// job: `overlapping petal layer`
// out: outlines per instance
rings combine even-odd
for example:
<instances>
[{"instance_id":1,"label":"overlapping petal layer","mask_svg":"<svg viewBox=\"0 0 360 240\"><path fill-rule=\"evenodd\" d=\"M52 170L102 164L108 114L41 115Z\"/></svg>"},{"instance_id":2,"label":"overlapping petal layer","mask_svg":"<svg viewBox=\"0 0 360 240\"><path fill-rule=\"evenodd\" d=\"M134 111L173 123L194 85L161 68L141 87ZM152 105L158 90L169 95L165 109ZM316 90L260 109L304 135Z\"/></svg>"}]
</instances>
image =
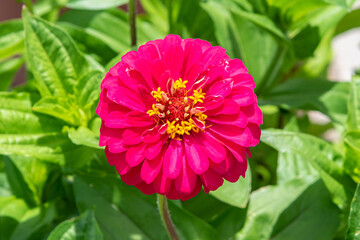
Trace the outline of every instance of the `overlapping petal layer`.
<instances>
[{"instance_id":1,"label":"overlapping petal layer","mask_svg":"<svg viewBox=\"0 0 360 240\"><path fill-rule=\"evenodd\" d=\"M244 177L247 166L247 157L250 153L249 148L258 144L261 132L259 126L262 122L262 114L257 104L257 98L253 91L255 83L240 59L229 59L224 48L211 46L208 42L197 39L183 39L175 35L169 35L165 39L151 41L140 47L138 51L132 51L123 56L120 62L110 69L103 81L101 87L100 101L96 111L102 120L100 145L105 147L105 152L110 165L114 165L125 183L136 187L146 194L160 193L171 199L179 199L186 200L198 194L202 187L206 193L215 190L223 184L224 179L231 182L237 181L240 176Z\"/></svg>"}]
</instances>

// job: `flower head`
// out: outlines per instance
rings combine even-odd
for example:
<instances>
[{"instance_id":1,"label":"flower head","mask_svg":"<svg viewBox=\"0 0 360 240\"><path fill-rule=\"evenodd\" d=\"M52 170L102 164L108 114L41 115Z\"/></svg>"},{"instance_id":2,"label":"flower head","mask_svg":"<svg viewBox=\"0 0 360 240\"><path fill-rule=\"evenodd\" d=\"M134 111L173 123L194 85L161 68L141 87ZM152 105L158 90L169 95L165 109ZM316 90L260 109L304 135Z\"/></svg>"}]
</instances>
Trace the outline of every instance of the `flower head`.
<instances>
[{"instance_id":1,"label":"flower head","mask_svg":"<svg viewBox=\"0 0 360 240\"><path fill-rule=\"evenodd\" d=\"M247 166L247 156L251 156L249 148L258 144L260 136L259 126L262 122L262 114L257 104L257 98L253 91L255 84L241 60L228 58L226 50L199 39L183 39L175 35L169 35L165 39L151 41L139 47L138 51L131 51L122 57L121 61L111 68L103 80L97 113L102 120L100 139L100 145L105 146L105 152L110 165L114 165L126 184L133 185L146 194L160 193L170 199L179 199L186 200L198 194L203 187L205 192L213 191L222 185L224 180L235 182L241 176L245 177Z\"/></svg>"}]
</instances>

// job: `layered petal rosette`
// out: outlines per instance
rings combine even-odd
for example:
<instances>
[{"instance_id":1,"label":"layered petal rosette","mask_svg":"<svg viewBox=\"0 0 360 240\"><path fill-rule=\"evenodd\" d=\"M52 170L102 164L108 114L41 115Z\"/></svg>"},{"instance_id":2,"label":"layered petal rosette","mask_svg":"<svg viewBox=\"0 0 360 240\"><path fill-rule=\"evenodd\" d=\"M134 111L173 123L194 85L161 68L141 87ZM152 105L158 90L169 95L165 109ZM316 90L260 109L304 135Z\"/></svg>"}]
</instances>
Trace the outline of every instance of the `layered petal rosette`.
<instances>
[{"instance_id":1,"label":"layered petal rosette","mask_svg":"<svg viewBox=\"0 0 360 240\"><path fill-rule=\"evenodd\" d=\"M122 57L121 61L109 70L101 84L101 92L97 113L102 120L100 139L100 145L105 147L105 152L110 165L115 166L123 181L129 185L133 185L146 194L160 193L170 199L179 199L186 200L197 195L202 188L207 193L220 187L224 180L235 182L241 176L245 177L247 166L247 156L251 156L249 148L258 144L261 132L259 126L262 122L262 114L257 104L257 99L254 93L255 83L240 59L229 59L224 49L199 39L183 39L175 35L169 35L165 39L151 41L139 47L138 51L131 51Z\"/></svg>"}]
</instances>

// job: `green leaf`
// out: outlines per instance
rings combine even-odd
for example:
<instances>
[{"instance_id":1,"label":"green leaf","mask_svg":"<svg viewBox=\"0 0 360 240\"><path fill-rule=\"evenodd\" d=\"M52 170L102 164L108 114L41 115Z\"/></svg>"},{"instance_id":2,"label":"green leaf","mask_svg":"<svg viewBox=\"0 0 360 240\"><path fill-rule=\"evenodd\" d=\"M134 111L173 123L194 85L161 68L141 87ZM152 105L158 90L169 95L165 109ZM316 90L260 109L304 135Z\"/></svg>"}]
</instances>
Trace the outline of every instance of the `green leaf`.
<instances>
[{"instance_id":1,"label":"green leaf","mask_svg":"<svg viewBox=\"0 0 360 240\"><path fill-rule=\"evenodd\" d=\"M48 240L68 240L75 239L98 240L102 240L103 238L102 233L95 219L93 211L89 210L91 211L86 211L78 217L74 219L68 220L61 223L49 234Z\"/></svg>"},{"instance_id":2,"label":"green leaf","mask_svg":"<svg viewBox=\"0 0 360 240\"><path fill-rule=\"evenodd\" d=\"M314 168L309 161L305 160L302 156L292 152L282 152L284 153L278 152L277 173L277 184L283 184L289 181L297 178L301 178L309 176L314 176L315 178L320 177L318 173ZM299 127L298 127L296 118L292 117L284 128L284 130L296 132L299 132Z\"/></svg>"},{"instance_id":3,"label":"green leaf","mask_svg":"<svg viewBox=\"0 0 360 240\"><path fill-rule=\"evenodd\" d=\"M210 15L215 27L215 34L218 44L227 49L229 56L233 58L238 58L242 59L249 70L249 73L253 76L256 83L259 84L265 77L266 72L272 61L277 61L278 59L273 59L277 48L276 42L271 35L261 30L250 21L238 15L232 13L230 9L228 9L217 1L212 0L205 2L201 2L201 7Z\"/></svg>"},{"instance_id":4,"label":"green leaf","mask_svg":"<svg viewBox=\"0 0 360 240\"><path fill-rule=\"evenodd\" d=\"M336 28L336 32L335 34L337 35L354 28L360 27L360 9L355 9L346 15L338 24Z\"/></svg>"},{"instance_id":5,"label":"green leaf","mask_svg":"<svg viewBox=\"0 0 360 240\"><path fill-rule=\"evenodd\" d=\"M6 239L10 239L11 235L21 220L24 214L28 211L28 207L25 202L21 199L16 199L16 198L12 196L10 197L0 197L0 230L1 234L0 235L0 239L4 240Z\"/></svg>"},{"instance_id":6,"label":"green leaf","mask_svg":"<svg viewBox=\"0 0 360 240\"><path fill-rule=\"evenodd\" d=\"M15 75L20 68L24 62L23 58L14 58L1 62L0 63L0 91L4 91L8 90L9 86L10 86Z\"/></svg>"},{"instance_id":7,"label":"green leaf","mask_svg":"<svg viewBox=\"0 0 360 240\"><path fill-rule=\"evenodd\" d=\"M360 131L349 131L345 136L344 142L345 144L345 155L344 168L346 172L350 174L350 175L355 181L356 182L360 182Z\"/></svg>"},{"instance_id":8,"label":"green leaf","mask_svg":"<svg viewBox=\"0 0 360 240\"><path fill-rule=\"evenodd\" d=\"M292 79L278 86L269 93L265 94L258 102L262 105L277 105L286 108L299 108L309 110L317 110L329 116L333 120L340 123L345 123L347 116L347 109L346 104L348 100L349 84L347 83L336 83L319 79L310 80L298 78ZM309 84L312 87L309 89Z\"/></svg>"},{"instance_id":9,"label":"green leaf","mask_svg":"<svg viewBox=\"0 0 360 240\"><path fill-rule=\"evenodd\" d=\"M112 178L101 179L99 178L87 179L87 182L81 178L77 177L74 183L74 192L78 208L82 211L94 207L95 216L104 235L104 239L130 239L136 236L141 239L166 239L166 233L163 227L155 207L143 200L138 198L129 191L123 191L127 188L123 184L119 184L119 180Z\"/></svg>"},{"instance_id":10,"label":"green leaf","mask_svg":"<svg viewBox=\"0 0 360 240\"><path fill-rule=\"evenodd\" d=\"M360 184L358 184L351 204L350 212L348 222L348 227L349 225L346 235L345 240L359 240L360 238Z\"/></svg>"},{"instance_id":11,"label":"green leaf","mask_svg":"<svg viewBox=\"0 0 360 240\"><path fill-rule=\"evenodd\" d=\"M100 85L102 80L104 76L104 73L97 71L92 71L82 77L78 82L75 87L75 94L80 107L86 112L88 120L89 119L90 119L94 116L96 105L97 107L100 91Z\"/></svg>"},{"instance_id":12,"label":"green leaf","mask_svg":"<svg viewBox=\"0 0 360 240\"><path fill-rule=\"evenodd\" d=\"M340 222L339 216L340 212L336 206L332 203L328 192L321 181L318 181L312 185L297 199L292 203L290 207L283 212L279 217L277 222L272 231L272 235L271 239L278 240L285 240L290 239L294 240L311 239L323 240L332 239L337 231Z\"/></svg>"},{"instance_id":13,"label":"green leaf","mask_svg":"<svg viewBox=\"0 0 360 240\"><path fill-rule=\"evenodd\" d=\"M103 149L103 147L99 147L99 138L94 132L89 129L85 127L79 127L79 128L75 130L74 128L69 129L68 132L69 139L75 144L78 145L83 145L89 147L100 149Z\"/></svg>"},{"instance_id":14,"label":"green leaf","mask_svg":"<svg viewBox=\"0 0 360 240\"><path fill-rule=\"evenodd\" d=\"M74 98L72 96L64 97L50 96L46 96L41 99L34 105L32 109L37 112L49 115L62 120L67 123L73 126L78 126L82 124L86 124L87 120L83 112L77 105Z\"/></svg>"},{"instance_id":15,"label":"green leaf","mask_svg":"<svg viewBox=\"0 0 360 240\"><path fill-rule=\"evenodd\" d=\"M90 55L93 57L103 65L104 65L114 57L116 56L116 52L109 47L105 42L98 38L93 35L84 28L68 22L61 22L56 23L60 26L67 31L74 40L78 47L81 51Z\"/></svg>"},{"instance_id":16,"label":"green leaf","mask_svg":"<svg viewBox=\"0 0 360 240\"><path fill-rule=\"evenodd\" d=\"M360 77L356 76L352 79L350 94L348 105L348 110L347 129L350 130L360 130Z\"/></svg>"},{"instance_id":17,"label":"green leaf","mask_svg":"<svg viewBox=\"0 0 360 240\"><path fill-rule=\"evenodd\" d=\"M75 177L74 188L74 192L79 209L82 211L89 208L94 207L95 216L104 235L104 239L129 239L133 238L146 239L167 239L167 234L160 219L154 196L147 196L141 193L137 190L124 184L119 178L111 177L102 178L98 177ZM169 202L169 206L174 223L183 239L216 239L216 232L206 223L188 213L171 202Z\"/></svg>"},{"instance_id":18,"label":"green leaf","mask_svg":"<svg viewBox=\"0 0 360 240\"><path fill-rule=\"evenodd\" d=\"M117 53L120 53L130 48L130 34L129 30L128 17L126 13L118 9L110 9L106 11L97 11L75 10L68 11L61 16L60 21L72 24L82 28L86 33L101 41ZM156 26L152 25L145 21L137 17L138 41L139 45L148 41L164 37L164 34L159 31Z\"/></svg>"},{"instance_id":19,"label":"green leaf","mask_svg":"<svg viewBox=\"0 0 360 240\"><path fill-rule=\"evenodd\" d=\"M22 21L18 19L14 20L11 20L0 23L0 60L2 60L12 56L23 51L24 47L24 35Z\"/></svg>"},{"instance_id":20,"label":"green leaf","mask_svg":"<svg viewBox=\"0 0 360 240\"><path fill-rule=\"evenodd\" d=\"M30 189L27 183L24 178L23 174L19 171L18 167L14 164L12 160L8 158L5 158L4 163L5 161L5 168L7 176L8 181L11 187L12 192L16 197L24 199L28 205L32 207L36 205L36 201L33 193Z\"/></svg>"},{"instance_id":21,"label":"green leaf","mask_svg":"<svg viewBox=\"0 0 360 240\"><path fill-rule=\"evenodd\" d=\"M319 181L314 182L314 179L305 178L301 179L295 179L278 186L267 186L252 193L246 219L245 225L239 233L235 235L235 239L247 240L248 239L292 239L296 240L307 239L330 239L335 233L339 223L338 211L335 205L332 204L327 191L323 184Z\"/></svg>"},{"instance_id":22,"label":"green leaf","mask_svg":"<svg viewBox=\"0 0 360 240\"><path fill-rule=\"evenodd\" d=\"M31 112L31 106L30 95L23 93L14 93L0 92L0 154L10 155L13 154L18 154L24 156L30 156L43 160L61 163L63 160L62 150L60 146L68 141L65 135L61 133L62 126L55 120L41 115L37 115Z\"/></svg>"},{"instance_id":23,"label":"green leaf","mask_svg":"<svg viewBox=\"0 0 360 240\"><path fill-rule=\"evenodd\" d=\"M235 4L231 4L230 8L232 12L233 12L240 17L250 21L260 28L266 31L272 35L276 38L280 39L282 41L288 41L288 39L286 35L279 29L271 19L264 15L248 12L243 10Z\"/></svg>"},{"instance_id":24,"label":"green leaf","mask_svg":"<svg viewBox=\"0 0 360 240\"><path fill-rule=\"evenodd\" d=\"M12 195L10 186L5 173L0 173L0 197L8 197Z\"/></svg>"},{"instance_id":25,"label":"green leaf","mask_svg":"<svg viewBox=\"0 0 360 240\"><path fill-rule=\"evenodd\" d=\"M22 176L28 187L31 191L34 199L37 205L41 204L43 197L44 187L50 175L53 170L60 170L56 167L57 165L29 157L24 157L16 155L12 155L10 158L13 165L19 172Z\"/></svg>"},{"instance_id":26,"label":"green leaf","mask_svg":"<svg viewBox=\"0 0 360 240\"><path fill-rule=\"evenodd\" d=\"M127 0L103 0L100 2L96 0L69 0L66 5L68 7L73 9L77 9L96 10L105 9L113 7L118 7L116 6L122 5L128 2Z\"/></svg>"},{"instance_id":27,"label":"green leaf","mask_svg":"<svg viewBox=\"0 0 360 240\"><path fill-rule=\"evenodd\" d=\"M47 203L40 207L35 208L28 210L22 218L20 223L16 228L13 233L10 239L11 240L26 240L30 238L32 234L33 234L40 229L45 226L51 223L53 220L55 216L55 208L53 203Z\"/></svg>"},{"instance_id":28,"label":"green leaf","mask_svg":"<svg viewBox=\"0 0 360 240\"><path fill-rule=\"evenodd\" d=\"M231 183L227 181L224 181L224 184L217 190L209 193L212 195L216 198L230 205L241 208L245 208L247 204L249 197L251 189L251 172L250 167L249 165L245 175L245 178L241 178L235 183Z\"/></svg>"},{"instance_id":29,"label":"green leaf","mask_svg":"<svg viewBox=\"0 0 360 240\"><path fill-rule=\"evenodd\" d=\"M336 203L342 210L348 205L349 196L352 192L354 183L352 181L344 172L341 166L343 158L334 148L332 145L321 139L305 134L273 129L263 130L262 133L261 140L265 143L282 153L288 152L289 153L295 153L299 155L304 159L310 162L314 168L318 171L324 183L332 195L334 203Z\"/></svg>"},{"instance_id":30,"label":"green leaf","mask_svg":"<svg viewBox=\"0 0 360 240\"><path fill-rule=\"evenodd\" d=\"M25 43L28 62L37 82L37 86L42 96L54 96L67 97L67 94L73 92L73 87L77 80L88 71L89 67L85 58L80 52L73 41L67 33L59 27L38 18L30 16L26 8L23 11L23 16L25 32Z\"/></svg>"}]
</instances>

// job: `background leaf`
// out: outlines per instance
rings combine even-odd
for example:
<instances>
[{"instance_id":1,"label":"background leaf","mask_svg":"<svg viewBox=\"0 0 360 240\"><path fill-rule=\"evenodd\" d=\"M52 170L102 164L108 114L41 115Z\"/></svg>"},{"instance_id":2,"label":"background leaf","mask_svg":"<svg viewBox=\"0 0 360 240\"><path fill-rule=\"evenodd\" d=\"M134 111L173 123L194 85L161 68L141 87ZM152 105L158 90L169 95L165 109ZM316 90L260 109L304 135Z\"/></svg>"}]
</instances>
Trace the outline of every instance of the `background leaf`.
<instances>
[{"instance_id":1,"label":"background leaf","mask_svg":"<svg viewBox=\"0 0 360 240\"><path fill-rule=\"evenodd\" d=\"M95 219L93 211L86 211L81 215L77 218L65 221L61 223L53 230L49 236L48 240L63 240L78 239L80 238L88 240L102 240L103 238L101 231Z\"/></svg>"},{"instance_id":2,"label":"background leaf","mask_svg":"<svg viewBox=\"0 0 360 240\"><path fill-rule=\"evenodd\" d=\"M220 188L215 191L209 193L212 195L221 201L222 201L233 206L242 208L246 207L249 197L251 189L251 171L249 166L245 174L245 178L240 178L236 183L232 183L225 181L224 182L224 183Z\"/></svg>"}]
</instances>

